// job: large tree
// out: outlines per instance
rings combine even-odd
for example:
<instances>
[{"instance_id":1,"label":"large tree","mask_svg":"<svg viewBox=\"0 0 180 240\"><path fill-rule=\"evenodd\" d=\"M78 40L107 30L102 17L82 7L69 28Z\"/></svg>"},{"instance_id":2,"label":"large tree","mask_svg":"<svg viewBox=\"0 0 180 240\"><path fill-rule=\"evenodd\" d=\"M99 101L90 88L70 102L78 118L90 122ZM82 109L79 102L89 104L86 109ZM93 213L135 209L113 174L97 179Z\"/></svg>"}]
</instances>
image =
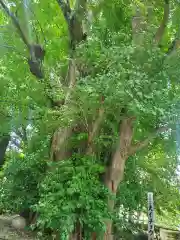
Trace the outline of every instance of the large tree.
<instances>
[{"instance_id":1,"label":"large tree","mask_svg":"<svg viewBox=\"0 0 180 240\"><path fill-rule=\"evenodd\" d=\"M106 186L110 193L116 194L120 183L123 179L125 166L127 159L147 146L160 134L162 138L167 136L162 134L170 129L172 121L169 116L178 115L175 111L179 102L179 69L177 65L179 60L178 43L178 3L172 1L171 6L169 1L147 2L128 1L126 6L121 0L92 2L83 0L71 1L59 0L51 3L47 1L30 3L18 1L14 1L12 5L0 0L2 10L1 21L6 30L1 41L3 41L2 48L6 51L2 56L2 78L6 87L3 93L9 99L13 98L15 126L17 117L22 112L20 125L26 126L30 121L35 133L26 144L26 163L17 168L13 175L15 179L19 177L19 171L24 175L29 174L31 167L35 172L35 166L39 164L38 172L33 178L33 189L35 189L32 203L40 213L41 224L58 230L62 237L68 235L75 239L80 239L84 233L96 231L96 235L100 234L98 229L103 229L103 222L106 222L106 232L104 239L112 239L112 222L107 214L105 200L111 212L114 207L114 197L108 196L102 184ZM67 194L66 201L61 200L58 205L57 196L62 199ZM104 211L99 217L97 212L103 207ZM59 215L59 221L50 223L50 219L57 219ZM30 187L31 180L27 179L26 185ZM99 164L104 166L103 174ZM54 187L58 191L59 195L54 192ZM49 165L45 167L43 160ZM70 183L63 186L64 181ZM53 206L55 211L49 212ZM74 197L76 201L69 201ZM86 193L90 200L85 198ZM59 179L59 174L64 177ZM14 182L11 178L10 185ZM65 207L68 201L68 209ZM32 160L28 166L27 162ZM41 177L42 172L45 179ZM60 217L65 223L61 222ZM43 170L40 169L43 164Z\"/></svg>"}]
</instances>

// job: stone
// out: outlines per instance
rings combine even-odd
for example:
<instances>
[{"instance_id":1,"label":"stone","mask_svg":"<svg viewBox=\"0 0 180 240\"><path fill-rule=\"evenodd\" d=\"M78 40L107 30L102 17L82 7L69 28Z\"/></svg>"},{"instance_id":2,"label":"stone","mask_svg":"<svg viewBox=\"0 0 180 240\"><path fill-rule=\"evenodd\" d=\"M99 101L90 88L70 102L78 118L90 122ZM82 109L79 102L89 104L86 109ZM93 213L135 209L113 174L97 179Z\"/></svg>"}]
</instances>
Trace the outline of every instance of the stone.
<instances>
[{"instance_id":1,"label":"stone","mask_svg":"<svg viewBox=\"0 0 180 240\"><path fill-rule=\"evenodd\" d=\"M13 218L11 223L12 227L18 230L23 230L26 226L26 222L25 218L24 218L20 216L15 216L17 217Z\"/></svg>"}]
</instances>

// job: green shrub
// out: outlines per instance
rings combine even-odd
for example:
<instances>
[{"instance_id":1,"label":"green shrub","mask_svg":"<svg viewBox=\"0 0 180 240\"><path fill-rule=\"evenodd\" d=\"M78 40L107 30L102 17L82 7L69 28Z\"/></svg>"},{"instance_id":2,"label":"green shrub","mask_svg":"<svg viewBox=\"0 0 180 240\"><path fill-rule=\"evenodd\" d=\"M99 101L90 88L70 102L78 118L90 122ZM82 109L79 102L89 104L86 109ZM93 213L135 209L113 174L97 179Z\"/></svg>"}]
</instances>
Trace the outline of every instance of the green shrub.
<instances>
[{"instance_id":1,"label":"green shrub","mask_svg":"<svg viewBox=\"0 0 180 240\"><path fill-rule=\"evenodd\" d=\"M40 199L38 203L34 208L39 212L40 216L38 220L38 225L42 228L50 228L57 231L61 234L61 239L66 239L69 234L73 231L75 223L79 222L84 230L89 233L95 232L100 235L105 231L104 218L110 218L110 214L107 207L107 199L109 195L108 190L99 182L99 174L104 171L103 167L96 163L95 159L88 157L81 158L76 156L68 160L51 164L51 171L49 171L44 180L40 186Z\"/></svg>"}]
</instances>

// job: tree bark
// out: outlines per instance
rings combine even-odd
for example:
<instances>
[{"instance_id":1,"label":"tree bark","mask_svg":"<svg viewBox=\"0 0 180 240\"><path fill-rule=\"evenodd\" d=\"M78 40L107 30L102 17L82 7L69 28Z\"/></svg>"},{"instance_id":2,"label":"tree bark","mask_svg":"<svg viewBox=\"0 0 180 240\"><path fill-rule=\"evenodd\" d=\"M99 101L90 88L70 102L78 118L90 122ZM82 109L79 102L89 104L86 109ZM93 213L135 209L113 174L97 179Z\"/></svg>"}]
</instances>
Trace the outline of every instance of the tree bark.
<instances>
[{"instance_id":1,"label":"tree bark","mask_svg":"<svg viewBox=\"0 0 180 240\"><path fill-rule=\"evenodd\" d=\"M80 0L76 1L75 11L72 10L70 6L69 1L57 0L58 3L64 16L66 22L68 26L69 35L70 39L70 57L68 70L66 79L69 85L68 90L65 97L64 106L66 106L67 107L70 103L70 99L76 83L76 62L74 58L74 53L76 45L80 43L83 39L83 34L82 21L84 17L84 15L86 11L86 0ZM52 160L59 161L67 158L68 152L68 140L72 133L72 126L68 126L66 127L57 129L54 134L52 140L50 156L51 161Z\"/></svg>"},{"instance_id":2,"label":"tree bark","mask_svg":"<svg viewBox=\"0 0 180 240\"><path fill-rule=\"evenodd\" d=\"M77 221L75 225L74 233L71 234L69 238L69 240L82 240L82 229L81 225L77 219Z\"/></svg>"},{"instance_id":3,"label":"tree bark","mask_svg":"<svg viewBox=\"0 0 180 240\"><path fill-rule=\"evenodd\" d=\"M126 160L128 159L128 157L147 146L157 135L170 129L169 126L165 126L161 127L154 132L155 133L150 134L150 136L134 145L132 144L133 132L133 121L136 119L132 117L133 118L127 118L121 121L120 128L119 141L116 150L112 159L110 167L107 170L104 183L110 191L111 192L116 196L118 186L123 179ZM107 221L106 223L106 227L107 229L104 238L104 240L111 240L113 239L112 230L112 221ZM110 199L108 199L108 205L110 210L113 211L115 203L115 201Z\"/></svg>"},{"instance_id":4,"label":"tree bark","mask_svg":"<svg viewBox=\"0 0 180 240\"><path fill-rule=\"evenodd\" d=\"M64 107L69 107L71 103L71 97L75 87L76 83L76 65L75 54L76 46L83 40L84 36L83 27L82 22L84 18L84 14L86 13L86 8L87 0L77 0L75 6L74 10L71 9L69 1L57 0L65 19L68 26L70 47L70 55L69 66L67 71L67 75L66 79L68 83L68 89L64 101ZM54 161L66 160L69 156L69 152L68 143L73 131L73 124L63 127L59 127L55 132L53 136L52 141L50 155L50 159ZM82 240L82 229L77 219L75 226L74 233L70 234L69 239L72 240Z\"/></svg>"},{"instance_id":5,"label":"tree bark","mask_svg":"<svg viewBox=\"0 0 180 240\"><path fill-rule=\"evenodd\" d=\"M5 135L7 136L3 136L0 141L0 167L2 167L4 163L5 159L5 155L8 145L10 141L10 135Z\"/></svg>"},{"instance_id":6,"label":"tree bark","mask_svg":"<svg viewBox=\"0 0 180 240\"><path fill-rule=\"evenodd\" d=\"M105 184L110 191L115 195L116 195L118 186L121 181L122 181L124 174L125 163L128 157L128 152L131 145L133 133L133 124L134 118L126 118L124 119L123 119L120 125L120 128L119 141L110 166L107 170L105 178ZM106 224L106 232L104 236L104 240L111 240L113 239L112 230L112 221L107 221ZM115 203L115 201L111 199L108 199L108 205L110 210L113 211Z\"/></svg>"},{"instance_id":7,"label":"tree bark","mask_svg":"<svg viewBox=\"0 0 180 240\"><path fill-rule=\"evenodd\" d=\"M169 18L170 10L169 0L164 0L164 13L162 21L155 35L155 41L157 44L160 43L161 40L164 34L166 27L168 23Z\"/></svg>"},{"instance_id":8,"label":"tree bark","mask_svg":"<svg viewBox=\"0 0 180 240\"><path fill-rule=\"evenodd\" d=\"M95 137L96 137L101 126L102 122L104 118L104 105L103 107L104 102L104 98L102 98L101 101L101 105L98 111L98 114L92 126L92 128L90 132L89 131L88 141L87 154L88 155L94 154L93 153L93 141Z\"/></svg>"}]
</instances>

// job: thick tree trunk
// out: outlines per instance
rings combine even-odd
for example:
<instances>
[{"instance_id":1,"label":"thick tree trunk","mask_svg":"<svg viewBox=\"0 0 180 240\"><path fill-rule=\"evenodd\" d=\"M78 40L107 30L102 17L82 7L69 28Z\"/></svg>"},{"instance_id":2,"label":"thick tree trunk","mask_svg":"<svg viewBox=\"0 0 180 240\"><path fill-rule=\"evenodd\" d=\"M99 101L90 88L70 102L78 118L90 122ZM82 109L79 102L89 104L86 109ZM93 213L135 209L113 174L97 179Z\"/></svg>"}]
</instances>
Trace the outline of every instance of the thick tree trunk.
<instances>
[{"instance_id":1,"label":"thick tree trunk","mask_svg":"<svg viewBox=\"0 0 180 240\"><path fill-rule=\"evenodd\" d=\"M76 84L76 61L74 55L76 47L84 38L84 34L83 30L82 21L86 12L86 0L77 1L74 11L73 9L72 11L69 1L65 2L66 1L57 0L58 3L63 13L65 19L68 25L69 34L70 38L70 54L69 67L67 73L68 90L65 97L64 102L64 107L69 107L71 103L70 100ZM71 156L71 152L69 148L69 139L73 132L73 123L70 125L66 126L63 128L61 127L55 131L52 140L50 156L51 160L56 161L64 160ZM82 240L82 230L80 225L78 221L77 222L74 231L74 233L70 234L69 239L72 240Z\"/></svg>"},{"instance_id":2,"label":"thick tree trunk","mask_svg":"<svg viewBox=\"0 0 180 240\"><path fill-rule=\"evenodd\" d=\"M54 133L52 140L51 147L50 159L54 161L58 161L63 160L69 157L68 145L68 141L72 133L72 126L66 126L68 127L61 128L61 127L57 129ZM66 94L64 104L62 107L68 107L70 103L69 104L70 97L71 99L72 92L75 86L76 80L76 64L74 59L72 57L69 61L69 65L67 74L67 78L69 85L68 90Z\"/></svg>"},{"instance_id":3,"label":"thick tree trunk","mask_svg":"<svg viewBox=\"0 0 180 240\"><path fill-rule=\"evenodd\" d=\"M133 133L133 122L134 118L127 118L121 121L119 141L110 166L107 170L105 178L105 184L110 191L115 195L116 195L117 189L120 182L122 181L124 173L125 163L128 157L128 153L131 145ZM113 239L112 230L112 222L108 221L106 224L107 229L104 238L104 240L111 240ZM108 202L109 208L112 212L115 204L114 200L109 199Z\"/></svg>"}]
</instances>

